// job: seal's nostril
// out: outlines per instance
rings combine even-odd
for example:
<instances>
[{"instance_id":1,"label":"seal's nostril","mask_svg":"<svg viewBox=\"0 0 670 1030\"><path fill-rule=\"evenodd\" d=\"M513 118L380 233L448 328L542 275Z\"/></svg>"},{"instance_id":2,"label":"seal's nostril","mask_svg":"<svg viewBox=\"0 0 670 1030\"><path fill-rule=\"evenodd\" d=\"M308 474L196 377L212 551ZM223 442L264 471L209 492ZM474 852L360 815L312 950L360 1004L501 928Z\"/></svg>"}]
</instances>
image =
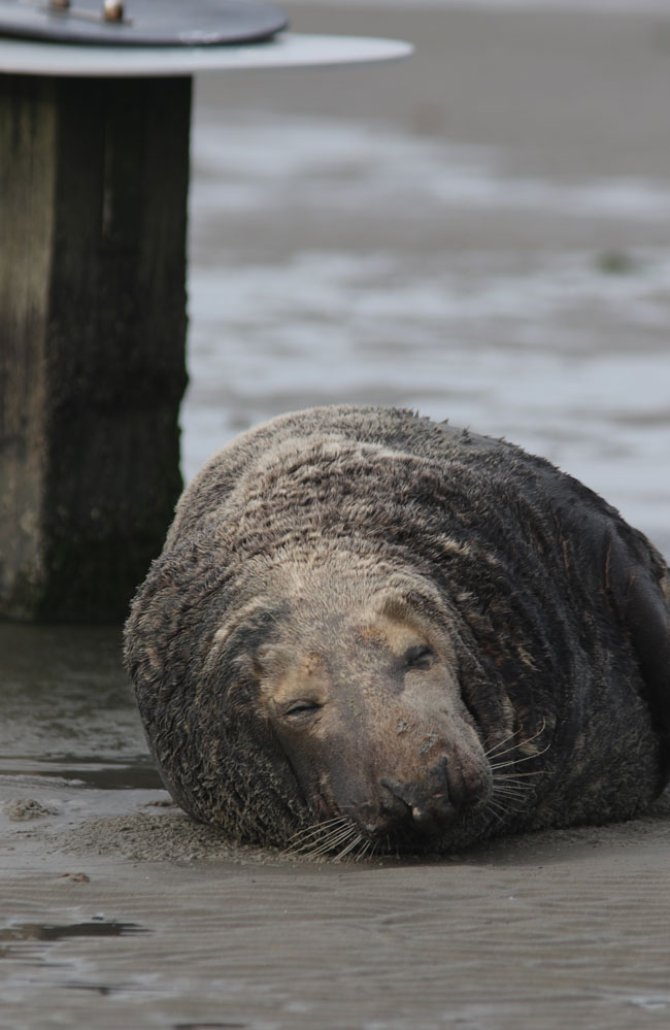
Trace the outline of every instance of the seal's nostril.
<instances>
[{"instance_id":1,"label":"seal's nostril","mask_svg":"<svg viewBox=\"0 0 670 1030\"><path fill-rule=\"evenodd\" d=\"M420 827L423 827L433 823L434 819L430 812L425 809L415 805L411 810L412 821Z\"/></svg>"}]
</instances>

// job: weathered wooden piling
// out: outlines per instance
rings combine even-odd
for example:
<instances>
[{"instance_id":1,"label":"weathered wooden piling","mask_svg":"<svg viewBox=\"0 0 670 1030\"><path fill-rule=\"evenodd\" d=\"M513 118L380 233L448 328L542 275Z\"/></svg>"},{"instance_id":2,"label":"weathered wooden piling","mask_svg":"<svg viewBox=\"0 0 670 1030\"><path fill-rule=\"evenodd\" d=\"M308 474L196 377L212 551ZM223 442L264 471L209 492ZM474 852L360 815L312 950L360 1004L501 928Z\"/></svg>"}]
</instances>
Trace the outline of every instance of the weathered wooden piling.
<instances>
[{"instance_id":1,"label":"weathered wooden piling","mask_svg":"<svg viewBox=\"0 0 670 1030\"><path fill-rule=\"evenodd\" d=\"M411 48L396 41L284 35L274 43L287 22L282 12L260 0L133 0L131 14L109 19L97 0L29 5L0 3L0 617L57 621L120 621L132 595L160 548L180 489L178 413L185 384L186 288L186 233L192 74L224 69L333 64L403 57Z\"/></svg>"},{"instance_id":2,"label":"weathered wooden piling","mask_svg":"<svg viewBox=\"0 0 670 1030\"><path fill-rule=\"evenodd\" d=\"M158 554L180 488L178 412L185 385L186 292L185 281L191 78L88 79L0 75L0 614L27 619L120 620L151 559Z\"/></svg>"}]
</instances>

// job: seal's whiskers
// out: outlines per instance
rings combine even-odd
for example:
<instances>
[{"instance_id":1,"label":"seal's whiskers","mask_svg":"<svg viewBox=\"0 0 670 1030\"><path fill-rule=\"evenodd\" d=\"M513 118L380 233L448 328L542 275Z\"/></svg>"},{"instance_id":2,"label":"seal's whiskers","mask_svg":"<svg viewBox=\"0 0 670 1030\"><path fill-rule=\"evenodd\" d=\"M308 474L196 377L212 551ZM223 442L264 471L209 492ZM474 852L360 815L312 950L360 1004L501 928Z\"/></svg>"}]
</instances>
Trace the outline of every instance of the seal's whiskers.
<instances>
[{"instance_id":1,"label":"seal's whiskers","mask_svg":"<svg viewBox=\"0 0 670 1030\"><path fill-rule=\"evenodd\" d=\"M356 844L360 835L354 826L348 825L338 833L326 838L316 850L309 852L312 856L318 856L334 852L340 846L345 847L351 839L353 834Z\"/></svg>"},{"instance_id":2,"label":"seal's whiskers","mask_svg":"<svg viewBox=\"0 0 670 1030\"><path fill-rule=\"evenodd\" d=\"M532 735L524 740L517 742L513 740L517 731L515 730L489 749L485 751L485 757L490 760L492 764L504 755L526 746L531 743L545 731L547 721L543 719L540 728ZM502 751L497 750L510 741L514 742ZM544 752L538 752L539 755Z\"/></svg>"},{"instance_id":3,"label":"seal's whiskers","mask_svg":"<svg viewBox=\"0 0 670 1030\"><path fill-rule=\"evenodd\" d=\"M365 839L361 833L358 830L353 840L334 856L334 861L338 862L358 846Z\"/></svg>"},{"instance_id":4,"label":"seal's whiskers","mask_svg":"<svg viewBox=\"0 0 670 1030\"><path fill-rule=\"evenodd\" d=\"M363 838L363 846L356 856L355 859L357 862L367 858L372 858L376 851L378 843L370 838Z\"/></svg>"},{"instance_id":5,"label":"seal's whiskers","mask_svg":"<svg viewBox=\"0 0 670 1030\"><path fill-rule=\"evenodd\" d=\"M284 853L293 854L311 854L315 850L320 849L327 843L338 844L342 835L348 836L351 831L351 824L345 817L339 816L307 827L293 834Z\"/></svg>"},{"instance_id":6,"label":"seal's whiskers","mask_svg":"<svg viewBox=\"0 0 670 1030\"><path fill-rule=\"evenodd\" d=\"M532 784L515 782L512 778L514 774L497 774L494 768L491 795L488 802L488 807L496 813L498 819L502 819L506 815L514 812L525 803L528 793L532 788Z\"/></svg>"},{"instance_id":7,"label":"seal's whiskers","mask_svg":"<svg viewBox=\"0 0 670 1030\"><path fill-rule=\"evenodd\" d=\"M342 816L338 816L319 823L311 825L297 831L291 837L289 841L289 848L298 843L304 843L310 838L316 836L320 836L329 828L346 825L347 821Z\"/></svg>"},{"instance_id":8,"label":"seal's whiskers","mask_svg":"<svg viewBox=\"0 0 670 1030\"><path fill-rule=\"evenodd\" d=\"M545 747L538 751L515 758L507 759L503 762L496 760L503 755L494 756L494 760L490 762L490 766L493 773L494 777L503 769L509 769L539 757L547 752L551 746L551 741ZM536 734L515 746L516 750L532 742L540 734ZM517 772L512 774L504 774L507 775L520 776L524 773ZM532 772L525 775L533 775ZM544 770L539 771L544 773Z\"/></svg>"},{"instance_id":9,"label":"seal's whiskers","mask_svg":"<svg viewBox=\"0 0 670 1030\"><path fill-rule=\"evenodd\" d=\"M348 840L351 835L351 828L347 823L340 826L322 834L322 835L304 843L305 844L294 850L298 853L308 854L312 855L332 850L344 840Z\"/></svg>"},{"instance_id":10,"label":"seal's whiskers","mask_svg":"<svg viewBox=\"0 0 670 1030\"><path fill-rule=\"evenodd\" d=\"M516 729L484 751L487 758L491 758L499 748L501 748L510 741L513 741L516 735ZM509 747L499 753L497 757L514 749L518 745L514 743Z\"/></svg>"},{"instance_id":11,"label":"seal's whiskers","mask_svg":"<svg viewBox=\"0 0 670 1030\"><path fill-rule=\"evenodd\" d=\"M337 861L354 851L359 845L371 843L363 835L354 823L344 817L339 816L305 828L294 835L284 853L306 857L315 858L333 855L333 859Z\"/></svg>"},{"instance_id":12,"label":"seal's whiskers","mask_svg":"<svg viewBox=\"0 0 670 1030\"><path fill-rule=\"evenodd\" d=\"M493 796L488 800L487 808L492 814L496 822L502 822L509 812L511 807L508 804L495 800Z\"/></svg>"},{"instance_id":13,"label":"seal's whiskers","mask_svg":"<svg viewBox=\"0 0 670 1030\"><path fill-rule=\"evenodd\" d=\"M494 781L493 788L493 792L496 796L519 797L524 797L527 793L529 788L528 784L519 785L515 784L498 783Z\"/></svg>"},{"instance_id":14,"label":"seal's whiskers","mask_svg":"<svg viewBox=\"0 0 670 1030\"><path fill-rule=\"evenodd\" d=\"M499 802L513 806L515 804L524 801L527 795L527 790L518 791L504 786L494 784L492 795Z\"/></svg>"},{"instance_id":15,"label":"seal's whiskers","mask_svg":"<svg viewBox=\"0 0 670 1030\"><path fill-rule=\"evenodd\" d=\"M518 758L499 763L491 763L491 767L494 773L499 770L512 767L537 758L544 754L548 749L549 751L550 743L546 747L539 751L530 755L525 755Z\"/></svg>"}]
</instances>

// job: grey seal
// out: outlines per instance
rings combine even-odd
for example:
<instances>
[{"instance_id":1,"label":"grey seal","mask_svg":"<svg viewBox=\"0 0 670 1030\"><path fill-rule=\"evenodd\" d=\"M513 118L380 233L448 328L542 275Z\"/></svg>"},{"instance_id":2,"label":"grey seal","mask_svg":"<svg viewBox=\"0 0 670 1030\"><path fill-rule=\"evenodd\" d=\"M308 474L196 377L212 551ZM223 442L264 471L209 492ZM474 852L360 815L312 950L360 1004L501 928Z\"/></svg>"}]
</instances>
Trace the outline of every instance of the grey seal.
<instances>
[{"instance_id":1,"label":"grey seal","mask_svg":"<svg viewBox=\"0 0 670 1030\"><path fill-rule=\"evenodd\" d=\"M667 565L651 543L596 494L549 463L512 445L394 408L338 406L285 415L240 436L210 461L183 494L162 553L139 589L126 627L126 661L151 747L169 791L193 818L217 825L232 840L317 855L449 852L503 833L629 818L644 809L667 782L670 726L670 591Z\"/></svg>"}]
</instances>

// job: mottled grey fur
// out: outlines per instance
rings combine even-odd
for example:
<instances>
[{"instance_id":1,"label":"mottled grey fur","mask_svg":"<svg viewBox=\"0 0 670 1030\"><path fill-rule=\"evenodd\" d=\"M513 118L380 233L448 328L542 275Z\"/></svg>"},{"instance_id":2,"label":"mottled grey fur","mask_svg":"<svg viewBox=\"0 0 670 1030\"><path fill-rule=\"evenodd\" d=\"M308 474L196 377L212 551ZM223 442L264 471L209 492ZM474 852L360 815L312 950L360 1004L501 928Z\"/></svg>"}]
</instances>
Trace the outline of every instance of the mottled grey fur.
<instances>
[{"instance_id":1,"label":"mottled grey fur","mask_svg":"<svg viewBox=\"0 0 670 1030\"><path fill-rule=\"evenodd\" d=\"M406 788L373 787L388 801L376 802L375 817L396 805L395 822L373 841L374 849L450 850L505 832L631 817L649 803L666 782L670 725L670 620L667 567L651 544L596 495L546 462L509 444L436 423L399 409L343 407L319 408L279 418L238 438L213 458L184 493L162 553L136 596L126 630L126 660L150 743L169 790L194 818L217 824L235 840L285 847L299 830L308 842L310 825L343 814L357 825L356 849L368 834L360 783L342 783L328 767L328 740L320 742L318 775L310 768L311 754L270 718L261 688L264 648L306 653L331 693L346 689L349 709L357 711L331 748L369 756L368 766L408 767L431 763L430 798L445 798L434 786L438 759L450 770L449 791L455 795L449 717L438 711L432 736L430 712L405 711L402 687L379 686L378 667L397 677L383 648L369 650L340 636L350 607L364 612L386 588L402 590L443 639L458 690L453 735L471 735L462 775L479 777L462 812L453 798L431 802L451 809L418 834L408 813L419 819L423 795ZM314 840L335 851L346 835L322 837L314 830ZM422 736L403 733L415 721Z\"/></svg>"}]
</instances>

